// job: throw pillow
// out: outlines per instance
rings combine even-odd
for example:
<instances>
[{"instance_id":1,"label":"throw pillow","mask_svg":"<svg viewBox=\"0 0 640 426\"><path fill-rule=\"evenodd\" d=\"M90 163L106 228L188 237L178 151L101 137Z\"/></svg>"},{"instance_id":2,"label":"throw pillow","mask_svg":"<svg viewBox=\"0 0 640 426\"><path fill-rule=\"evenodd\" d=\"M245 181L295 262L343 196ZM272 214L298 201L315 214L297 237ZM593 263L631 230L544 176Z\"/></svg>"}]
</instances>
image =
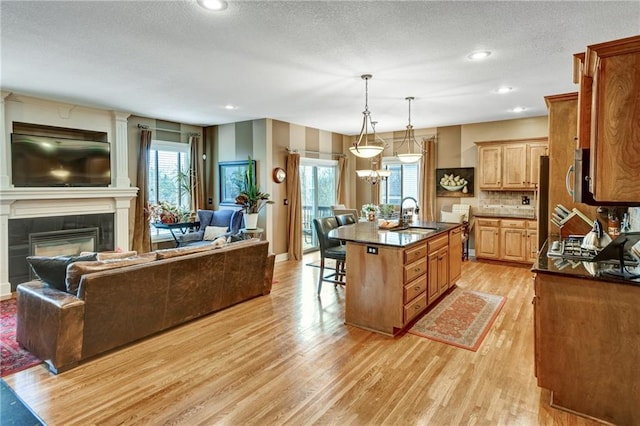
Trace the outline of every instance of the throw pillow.
<instances>
[{"instance_id":1,"label":"throw pillow","mask_svg":"<svg viewBox=\"0 0 640 426\"><path fill-rule=\"evenodd\" d=\"M464 217L464 213L452 212L441 211L441 220L442 222L453 223L462 223L462 218Z\"/></svg>"},{"instance_id":2,"label":"throw pillow","mask_svg":"<svg viewBox=\"0 0 640 426\"><path fill-rule=\"evenodd\" d=\"M66 292L73 294L77 294L81 277L86 274L128 266L152 262L156 260L155 252L152 256L144 256L146 255L122 259L115 259L91 261L75 262L68 266L66 272Z\"/></svg>"},{"instance_id":3,"label":"throw pillow","mask_svg":"<svg viewBox=\"0 0 640 426\"><path fill-rule=\"evenodd\" d=\"M228 227L207 226L205 229L203 240L213 241L214 240L227 232Z\"/></svg>"},{"instance_id":4,"label":"throw pillow","mask_svg":"<svg viewBox=\"0 0 640 426\"><path fill-rule=\"evenodd\" d=\"M96 252L85 256L58 256L54 257L34 256L27 257L27 260L37 277L51 288L55 288L62 291L66 291L66 285L65 281L66 275L66 270L68 265L78 261L96 261Z\"/></svg>"},{"instance_id":5,"label":"throw pillow","mask_svg":"<svg viewBox=\"0 0 640 426\"><path fill-rule=\"evenodd\" d=\"M97 252L97 260L99 261L103 260L118 259L123 259L132 257L137 255L137 251L108 251L104 252ZM82 252L81 255L87 255L94 252Z\"/></svg>"}]
</instances>

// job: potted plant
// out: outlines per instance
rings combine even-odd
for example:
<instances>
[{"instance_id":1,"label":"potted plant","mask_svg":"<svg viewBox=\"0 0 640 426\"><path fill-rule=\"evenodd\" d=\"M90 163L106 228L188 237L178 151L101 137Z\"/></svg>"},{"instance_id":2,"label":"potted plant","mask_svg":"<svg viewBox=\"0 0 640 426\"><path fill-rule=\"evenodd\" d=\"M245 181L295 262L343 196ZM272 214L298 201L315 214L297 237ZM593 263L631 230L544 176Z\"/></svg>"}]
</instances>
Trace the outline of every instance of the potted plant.
<instances>
[{"instance_id":1,"label":"potted plant","mask_svg":"<svg viewBox=\"0 0 640 426\"><path fill-rule=\"evenodd\" d=\"M270 194L262 192L260 188L257 184L254 177L253 162L250 155L248 158L248 168L244 176L243 181L242 189L235 199L235 203L242 206L245 214L245 227L248 229L256 229L257 225L258 213L268 204L273 204L274 202L269 200Z\"/></svg>"}]
</instances>

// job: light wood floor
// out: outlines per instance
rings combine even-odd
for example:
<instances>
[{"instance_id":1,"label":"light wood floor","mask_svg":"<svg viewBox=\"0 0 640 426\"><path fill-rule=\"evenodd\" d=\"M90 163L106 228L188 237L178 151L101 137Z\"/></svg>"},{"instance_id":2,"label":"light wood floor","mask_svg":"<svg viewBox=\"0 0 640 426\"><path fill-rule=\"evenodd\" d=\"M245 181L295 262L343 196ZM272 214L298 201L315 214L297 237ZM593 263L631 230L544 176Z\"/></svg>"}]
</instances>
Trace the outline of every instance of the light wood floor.
<instances>
[{"instance_id":1,"label":"light wood floor","mask_svg":"<svg viewBox=\"0 0 640 426\"><path fill-rule=\"evenodd\" d=\"M277 263L273 294L249 301L97 358L55 377L41 365L4 378L7 383L48 425L129 424L177 425L312 424L533 425L590 425L595 423L549 407L549 393L537 387L533 372L532 275L528 268L465 261L459 287L507 296L507 302L477 353L407 334L394 339L344 325L344 290L325 283L320 300L316 296L317 268L303 265L314 258L307 257L303 263L292 261Z\"/></svg>"}]
</instances>

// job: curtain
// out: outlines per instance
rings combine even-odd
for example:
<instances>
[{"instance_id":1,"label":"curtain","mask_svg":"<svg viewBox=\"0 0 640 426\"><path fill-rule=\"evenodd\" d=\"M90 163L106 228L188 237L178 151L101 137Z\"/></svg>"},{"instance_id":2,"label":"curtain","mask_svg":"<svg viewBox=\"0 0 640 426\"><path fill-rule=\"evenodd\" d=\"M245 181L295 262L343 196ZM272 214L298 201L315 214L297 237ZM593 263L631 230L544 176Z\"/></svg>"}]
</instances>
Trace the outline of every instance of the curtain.
<instances>
[{"instance_id":1,"label":"curtain","mask_svg":"<svg viewBox=\"0 0 640 426\"><path fill-rule=\"evenodd\" d=\"M287 211L288 249L288 257L292 260L302 260L302 212L301 189L299 170L300 160L300 155L297 153L290 153L287 157L286 166L287 198L289 201L289 207Z\"/></svg>"},{"instance_id":2,"label":"curtain","mask_svg":"<svg viewBox=\"0 0 640 426\"><path fill-rule=\"evenodd\" d=\"M423 140L423 149L425 153L422 160L420 192L420 204L423 208L422 219L428 221L436 221L435 210L435 166L436 160L435 143L435 139L432 138L428 140Z\"/></svg>"},{"instance_id":3,"label":"curtain","mask_svg":"<svg viewBox=\"0 0 640 426\"><path fill-rule=\"evenodd\" d=\"M334 204L341 205L339 204L346 205L346 190L347 180L346 176L347 170L347 158L344 156L340 156L338 159L338 177L336 199L336 203Z\"/></svg>"},{"instance_id":4,"label":"curtain","mask_svg":"<svg viewBox=\"0 0 640 426\"><path fill-rule=\"evenodd\" d=\"M136 200L135 215L135 222L133 234L132 250L138 251L138 253L143 253L151 251L151 247L150 224L148 206L148 164L150 153L150 149L152 138L152 131L143 129L140 134L140 149L138 157L137 174L137 181L138 191Z\"/></svg>"},{"instance_id":5,"label":"curtain","mask_svg":"<svg viewBox=\"0 0 640 426\"><path fill-rule=\"evenodd\" d=\"M198 209L202 209L204 205L203 170L203 152L199 136L190 136L189 140L190 148L190 177L191 199L191 210L196 213Z\"/></svg>"}]
</instances>

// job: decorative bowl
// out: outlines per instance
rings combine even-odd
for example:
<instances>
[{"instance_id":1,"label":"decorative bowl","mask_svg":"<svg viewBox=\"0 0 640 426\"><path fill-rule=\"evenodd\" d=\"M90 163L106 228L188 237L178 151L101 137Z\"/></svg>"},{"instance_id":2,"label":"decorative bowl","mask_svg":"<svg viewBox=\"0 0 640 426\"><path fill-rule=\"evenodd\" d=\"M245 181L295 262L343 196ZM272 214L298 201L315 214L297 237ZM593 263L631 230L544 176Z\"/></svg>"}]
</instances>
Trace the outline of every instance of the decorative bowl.
<instances>
[{"instance_id":1,"label":"decorative bowl","mask_svg":"<svg viewBox=\"0 0 640 426\"><path fill-rule=\"evenodd\" d=\"M455 186L451 186L442 184L439 184L445 189L452 192L461 190L465 185L466 187L466 183L464 184Z\"/></svg>"}]
</instances>

